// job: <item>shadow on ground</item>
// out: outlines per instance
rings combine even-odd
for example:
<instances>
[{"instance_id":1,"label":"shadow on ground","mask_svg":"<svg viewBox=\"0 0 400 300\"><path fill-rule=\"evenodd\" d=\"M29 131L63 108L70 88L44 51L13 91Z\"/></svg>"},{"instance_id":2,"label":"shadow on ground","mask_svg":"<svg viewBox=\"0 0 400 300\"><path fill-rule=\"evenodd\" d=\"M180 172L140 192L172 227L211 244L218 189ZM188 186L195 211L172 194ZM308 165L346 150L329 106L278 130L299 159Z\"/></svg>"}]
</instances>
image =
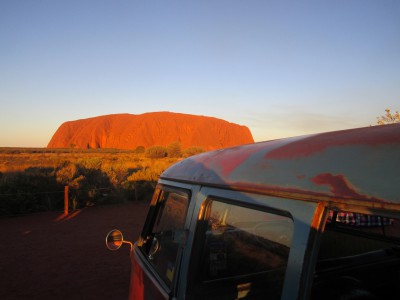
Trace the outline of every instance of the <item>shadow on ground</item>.
<instances>
[{"instance_id":1,"label":"shadow on ground","mask_svg":"<svg viewBox=\"0 0 400 300\"><path fill-rule=\"evenodd\" d=\"M110 251L105 246L105 236L110 229L118 228L123 232L126 240L135 241L140 234L149 206L149 202L135 202L126 204L88 207L64 217L61 213L51 212L41 213L28 216L0 219L1 236L0 251L0 299L128 299L130 267L129 246L125 245L118 251Z\"/></svg>"}]
</instances>

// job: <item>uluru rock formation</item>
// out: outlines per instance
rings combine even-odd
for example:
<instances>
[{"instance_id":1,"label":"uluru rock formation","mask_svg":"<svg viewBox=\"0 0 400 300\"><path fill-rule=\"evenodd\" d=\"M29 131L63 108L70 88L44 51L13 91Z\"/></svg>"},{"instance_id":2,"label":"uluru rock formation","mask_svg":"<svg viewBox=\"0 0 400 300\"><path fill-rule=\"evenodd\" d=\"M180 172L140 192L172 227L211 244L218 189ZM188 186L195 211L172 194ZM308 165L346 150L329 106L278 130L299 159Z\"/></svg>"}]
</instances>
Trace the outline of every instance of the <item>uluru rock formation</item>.
<instances>
[{"instance_id":1,"label":"uluru rock formation","mask_svg":"<svg viewBox=\"0 0 400 300\"><path fill-rule=\"evenodd\" d=\"M65 122L59 127L48 144L47 148L69 148L72 146L85 149L96 148L133 149L139 146L143 146L146 148L157 145L166 146L174 142L180 142L183 149L195 146L204 148L206 150L211 150L254 142L251 132L246 126L236 124L212 117L185 114L168 112L154 112L136 115L132 114L115 114Z\"/></svg>"}]
</instances>

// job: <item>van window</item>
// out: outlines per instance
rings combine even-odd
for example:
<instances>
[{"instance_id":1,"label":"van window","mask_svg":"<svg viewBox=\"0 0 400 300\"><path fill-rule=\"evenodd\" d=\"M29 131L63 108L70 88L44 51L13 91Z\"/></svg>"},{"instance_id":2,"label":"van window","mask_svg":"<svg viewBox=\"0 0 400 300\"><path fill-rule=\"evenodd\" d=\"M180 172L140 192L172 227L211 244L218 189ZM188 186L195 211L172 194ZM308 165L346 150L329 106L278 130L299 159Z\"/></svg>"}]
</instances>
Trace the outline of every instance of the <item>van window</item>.
<instances>
[{"instance_id":1,"label":"van window","mask_svg":"<svg viewBox=\"0 0 400 300\"><path fill-rule=\"evenodd\" d=\"M161 278L171 290L175 270L180 243L179 236L182 232L184 226L189 199L189 193L182 191L174 191L169 189L165 189L160 192L158 201L155 204L154 212L151 215L151 219L147 230L144 234L144 241L140 248L146 255L149 261Z\"/></svg>"},{"instance_id":2,"label":"van window","mask_svg":"<svg viewBox=\"0 0 400 300\"><path fill-rule=\"evenodd\" d=\"M262 296L268 295L268 299L280 299L293 233L293 221L288 217L255 209L244 207L215 200L211 200L206 204L204 217L200 221L196 235L196 240L201 240L198 267L196 271L197 275L195 286L195 299L257 299Z\"/></svg>"},{"instance_id":3,"label":"van window","mask_svg":"<svg viewBox=\"0 0 400 300\"><path fill-rule=\"evenodd\" d=\"M329 210L325 228L320 241L320 248L314 278L312 294L312 299L349 299L353 296L358 295L363 299L400 299L400 221L393 218L371 214L367 214L350 211Z\"/></svg>"}]
</instances>

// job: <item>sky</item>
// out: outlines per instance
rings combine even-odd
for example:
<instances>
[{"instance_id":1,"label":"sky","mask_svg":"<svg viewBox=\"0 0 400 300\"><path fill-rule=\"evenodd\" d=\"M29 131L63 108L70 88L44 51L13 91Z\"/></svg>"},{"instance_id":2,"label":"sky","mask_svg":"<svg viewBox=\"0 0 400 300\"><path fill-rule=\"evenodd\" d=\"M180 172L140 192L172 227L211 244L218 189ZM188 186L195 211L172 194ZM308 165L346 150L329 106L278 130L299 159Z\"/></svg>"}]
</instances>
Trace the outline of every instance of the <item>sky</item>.
<instances>
[{"instance_id":1,"label":"sky","mask_svg":"<svg viewBox=\"0 0 400 300\"><path fill-rule=\"evenodd\" d=\"M141 1L97 0L0 0L0 147L46 147L56 130L63 122L117 113L141 114L146 112L167 111L214 117L247 126L256 141L261 141L314 133L375 125L377 117L385 113L385 109L400 110L400 1L394 0L317 0L311 1L259 0L158 0Z\"/></svg>"}]
</instances>

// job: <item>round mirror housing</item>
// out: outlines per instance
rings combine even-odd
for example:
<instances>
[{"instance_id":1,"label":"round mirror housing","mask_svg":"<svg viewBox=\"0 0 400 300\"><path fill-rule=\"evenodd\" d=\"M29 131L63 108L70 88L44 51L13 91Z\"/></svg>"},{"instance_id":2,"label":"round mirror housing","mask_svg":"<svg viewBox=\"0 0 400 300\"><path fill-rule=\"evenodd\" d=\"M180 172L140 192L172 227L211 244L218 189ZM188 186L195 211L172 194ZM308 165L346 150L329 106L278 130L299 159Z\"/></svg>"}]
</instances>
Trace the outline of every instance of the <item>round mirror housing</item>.
<instances>
[{"instance_id":1,"label":"round mirror housing","mask_svg":"<svg viewBox=\"0 0 400 300\"><path fill-rule=\"evenodd\" d=\"M119 249L122 245L124 241L122 232L119 230L114 229L109 232L106 237L106 245L108 249L114 251Z\"/></svg>"}]
</instances>

